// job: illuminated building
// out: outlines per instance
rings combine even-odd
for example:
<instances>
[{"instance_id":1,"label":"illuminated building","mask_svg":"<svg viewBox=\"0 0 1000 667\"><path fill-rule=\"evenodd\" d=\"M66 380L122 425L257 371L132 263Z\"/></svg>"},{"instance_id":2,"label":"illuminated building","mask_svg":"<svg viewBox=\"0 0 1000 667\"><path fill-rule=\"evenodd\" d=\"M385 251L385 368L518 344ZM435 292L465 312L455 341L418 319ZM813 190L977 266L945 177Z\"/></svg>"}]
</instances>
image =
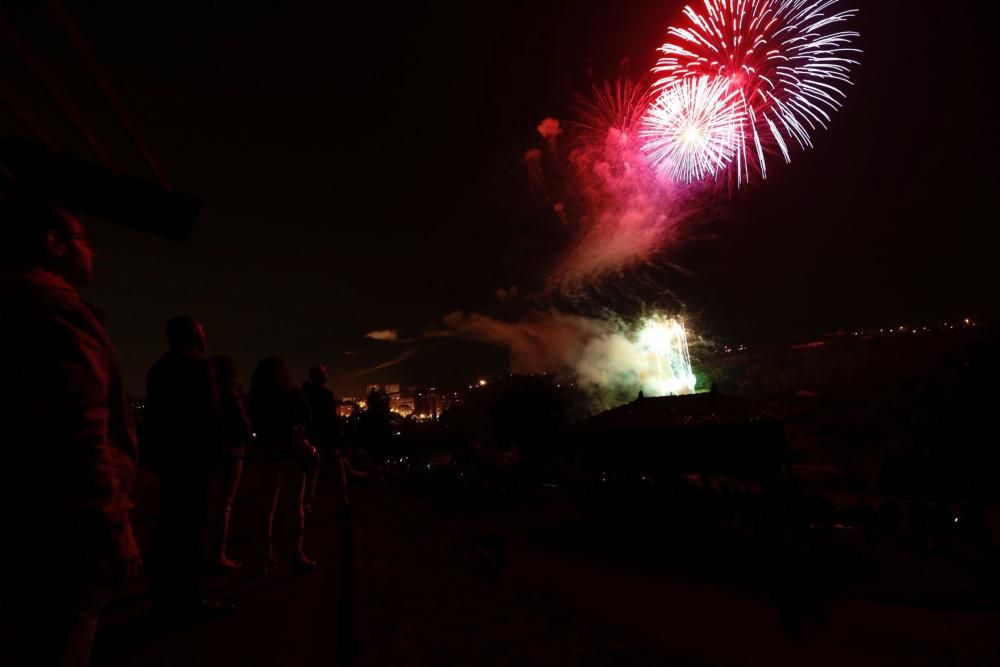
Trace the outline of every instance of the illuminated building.
<instances>
[{"instance_id":1,"label":"illuminated building","mask_svg":"<svg viewBox=\"0 0 1000 667\"><path fill-rule=\"evenodd\" d=\"M345 397L337 402L336 412L338 417L343 418L351 417L358 409L364 406L364 401L359 402L355 397Z\"/></svg>"},{"instance_id":2,"label":"illuminated building","mask_svg":"<svg viewBox=\"0 0 1000 667\"><path fill-rule=\"evenodd\" d=\"M390 395L390 411L404 417L410 417L415 411L414 399L412 395L402 394L398 392Z\"/></svg>"}]
</instances>

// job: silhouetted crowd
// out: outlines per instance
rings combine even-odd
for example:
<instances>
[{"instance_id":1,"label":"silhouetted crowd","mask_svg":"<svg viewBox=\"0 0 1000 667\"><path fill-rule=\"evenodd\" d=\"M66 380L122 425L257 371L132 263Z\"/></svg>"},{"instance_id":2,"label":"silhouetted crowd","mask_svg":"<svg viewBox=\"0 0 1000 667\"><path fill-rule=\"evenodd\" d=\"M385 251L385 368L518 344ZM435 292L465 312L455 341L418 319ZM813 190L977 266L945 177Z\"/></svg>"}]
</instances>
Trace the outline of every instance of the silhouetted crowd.
<instances>
[{"instance_id":1,"label":"silhouetted crowd","mask_svg":"<svg viewBox=\"0 0 1000 667\"><path fill-rule=\"evenodd\" d=\"M210 511L209 501L215 478L223 476L224 503L215 561L221 568L237 568L241 565L228 556L228 540L234 505L247 455L251 451L271 501L266 523L266 560L270 569L279 561L274 542L274 524L279 513L286 511L296 528L292 558L296 567L309 569L317 564L305 554L305 516L313 500L321 458L317 446L335 457L336 420L334 396L324 385L327 379L324 367L313 368L302 389L294 384L285 361L276 357L261 360L254 371L249 396L244 399L233 360L226 356L206 357L206 337L202 325L192 317L181 316L170 319L165 328L170 349L154 364L148 374L142 442L160 477L160 528L157 541L153 599L157 611L168 616L218 611L225 605L198 597L203 548L202 537Z\"/></svg>"},{"instance_id":2,"label":"silhouetted crowd","mask_svg":"<svg viewBox=\"0 0 1000 667\"><path fill-rule=\"evenodd\" d=\"M332 487L337 504L349 505L348 480L365 475L351 467L352 453L340 429L325 367L315 366L300 386L281 357L269 357L257 363L245 395L232 357L209 356L205 328L192 316L174 316L165 323L167 350L149 369L139 437L124 390L115 351L104 326L102 313L82 299L79 289L94 281L94 239L72 213L29 198L0 198L0 518L0 665L87 665L100 613L114 591L145 567L130 521L130 496L140 458L155 469L159 482L158 531L148 559L154 614L167 623L225 613L231 605L200 596L208 565L227 571L242 567L229 553L231 526L245 466L252 465L268 501L268 509L250 522L258 527L267 572L284 559L301 571L317 567L306 548L306 517L313 507L321 471ZM861 499L839 508L826 498L784 488L777 493L702 480L675 479L657 484L645 475L620 485L605 472L599 481L618 521L633 507L665 508L670 520L693 528L767 534L779 545L783 534L829 528L854 528L869 542L888 537L931 551L956 540L986 547L991 540L983 501L971 496L961 503ZM800 578L783 575L777 588L791 610L801 606ZM375 409L358 426L374 441L389 438L388 423L375 423ZM794 573L802 561L777 552L775 568ZM294 527L291 544L278 544L277 523ZM216 515L218 530L206 544L206 528ZM218 507L212 501L212 487L223 489ZM508 480L497 474L493 485L506 488Z\"/></svg>"},{"instance_id":3,"label":"silhouetted crowd","mask_svg":"<svg viewBox=\"0 0 1000 667\"><path fill-rule=\"evenodd\" d=\"M99 615L114 590L144 567L129 518L131 489L140 457L155 468L159 479L159 525L149 562L155 615L166 622L226 612L231 605L200 596L201 582L209 564L229 570L242 566L228 554L230 525L245 463L250 455L269 497L269 512L259 520L268 569L289 553L294 568L309 569L317 565L306 553L305 518L313 503L322 460L341 502L347 503L347 476L358 475L341 455L334 396L326 386L327 370L317 365L299 387L283 359L265 358L254 368L248 396L243 395L235 362L228 356L208 357L204 326L191 316L175 316L166 323L167 352L149 369L145 410L139 439L122 384L114 348L102 323L102 314L83 300L78 289L93 282L94 252L92 238L73 214L30 198L0 199L3 242L0 323L0 435L3 439L0 489L2 580L0 603L0 662L21 665L87 665ZM274 526L284 516L295 527L293 545L276 545ZM205 545L206 524L213 513L221 514L215 544ZM211 488L221 478L222 507L211 507Z\"/></svg>"}]
</instances>

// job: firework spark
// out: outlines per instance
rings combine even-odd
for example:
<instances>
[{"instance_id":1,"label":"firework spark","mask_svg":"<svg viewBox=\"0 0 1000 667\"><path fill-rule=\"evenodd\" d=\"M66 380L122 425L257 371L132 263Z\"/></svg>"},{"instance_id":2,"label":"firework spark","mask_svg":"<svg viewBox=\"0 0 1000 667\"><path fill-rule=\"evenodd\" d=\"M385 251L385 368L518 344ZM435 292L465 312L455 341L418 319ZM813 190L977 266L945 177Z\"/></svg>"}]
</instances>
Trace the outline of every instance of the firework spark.
<instances>
[{"instance_id":1,"label":"firework spark","mask_svg":"<svg viewBox=\"0 0 1000 667\"><path fill-rule=\"evenodd\" d=\"M657 316L649 319L644 323L637 336L637 343L641 351L648 356L648 362L643 370L642 384L652 396L663 396L695 393L696 379L692 369L685 326L679 320Z\"/></svg>"},{"instance_id":2,"label":"firework spark","mask_svg":"<svg viewBox=\"0 0 1000 667\"><path fill-rule=\"evenodd\" d=\"M851 84L850 74L860 50L851 46L860 33L838 28L855 17L858 10L837 10L838 0L704 0L702 13L689 6L683 11L690 25L668 29L669 41L659 48L663 56L653 70L659 77L653 88L664 95L691 78L711 77L727 83L733 103L740 115L732 159L737 183L748 183L752 169L767 177L766 154L779 152L787 163L791 159L790 146L796 143L801 149L812 148L811 133L826 127L846 96L842 88ZM713 163L706 155L701 163Z\"/></svg>"},{"instance_id":3,"label":"firework spark","mask_svg":"<svg viewBox=\"0 0 1000 667\"><path fill-rule=\"evenodd\" d=\"M732 90L727 80L704 76L684 79L665 89L650 107L643 120L641 135L645 140L643 148L652 167L661 178L688 183L717 175L732 162L738 151L738 138L744 116L737 101L738 91Z\"/></svg>"}]
</instances>

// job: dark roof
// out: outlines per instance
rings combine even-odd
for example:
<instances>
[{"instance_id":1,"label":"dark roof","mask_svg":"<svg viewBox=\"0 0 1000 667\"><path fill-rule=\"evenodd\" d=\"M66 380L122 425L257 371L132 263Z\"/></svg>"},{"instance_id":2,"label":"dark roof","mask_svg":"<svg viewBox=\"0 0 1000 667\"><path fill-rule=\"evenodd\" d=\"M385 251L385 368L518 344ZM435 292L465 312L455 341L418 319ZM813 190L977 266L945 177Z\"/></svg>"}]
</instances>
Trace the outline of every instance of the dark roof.
<instances>
[{"instance_id":1,"label":"dark roof","mask_svg":"<svg viewBox=\"0 0 1000 667\"><path fill-rule=\"evenodd\" d=\"M783 421L782 417L766 405L745 399L712 393L685 396L650 398L640 398L627 404L596 415L577 424L576 429L593 432L644 430L665 430L705 426L742 425L757 423L779 423Z\"/></svg>"}]
</instances>

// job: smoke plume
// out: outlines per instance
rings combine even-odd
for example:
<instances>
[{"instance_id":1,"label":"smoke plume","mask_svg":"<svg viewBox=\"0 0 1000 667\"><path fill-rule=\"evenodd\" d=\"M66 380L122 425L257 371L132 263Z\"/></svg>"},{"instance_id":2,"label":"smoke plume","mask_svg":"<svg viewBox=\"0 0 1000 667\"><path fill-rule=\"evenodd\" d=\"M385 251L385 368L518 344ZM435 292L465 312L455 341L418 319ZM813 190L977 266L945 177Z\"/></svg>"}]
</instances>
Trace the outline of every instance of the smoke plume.
<instances>
[{"instance_id":1,"label":"smoke plume","mask_svg":"<svg viewBox=\"0 0 1000 667\"><path fill-rule=\"evenodd\" d=\"M506 322L480 314L455 312L444 318L445 329L456 336L505 347L511 351L511 368L514 373L568 373L574 375L578 385L590 399L591 409L605 409L635 398L640 391L651 396L694 392L694 381L682 325L658 316L648 318L638 326L629 326L613 319L601 320L563 313L553 310L528 312L519 322Z\"/></svg>"},{"instance_id":2,"label":"smoke plume","mask_svg":"<svg viewBox=\"0 0 1000 667\"><path fill-rule=\"evenodd\" d=\"M378 330L367 333L365 337L373 340L384 341L397 341L399 338L398 330L394 329L390 329L386 330Z\"/></svg>"}]
</instances>

